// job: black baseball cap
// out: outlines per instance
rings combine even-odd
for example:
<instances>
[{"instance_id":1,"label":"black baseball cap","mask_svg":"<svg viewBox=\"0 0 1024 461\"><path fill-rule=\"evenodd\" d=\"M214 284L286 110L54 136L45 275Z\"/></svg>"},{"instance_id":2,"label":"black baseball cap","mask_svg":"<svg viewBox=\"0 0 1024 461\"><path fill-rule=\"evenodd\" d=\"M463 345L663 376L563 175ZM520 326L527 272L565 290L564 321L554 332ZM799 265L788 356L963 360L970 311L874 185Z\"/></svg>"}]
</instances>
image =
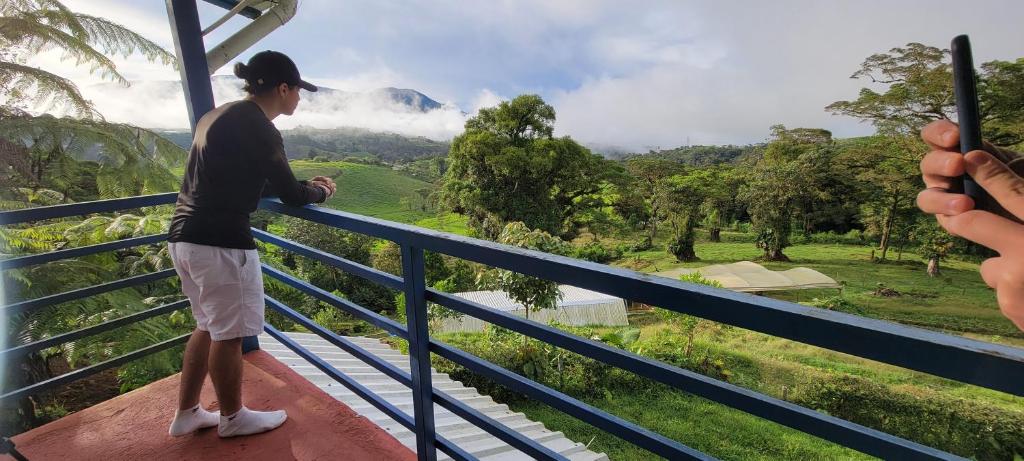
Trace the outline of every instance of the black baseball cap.
<instances>
[{"instance_id":1,"label":"black baseball cap","mask_svg":"<svg viewBox=\"0 0 1024 461\"><path fill-rule=\"evenodd\" d=\"M276 86L283 82L293 86L298 86L303 89L312 92L318 91L316 86L301 79L299 72L294 62L285 54L275 51L267 50L254 54L244 66L236 65L235 74L244 79L251 85L255 87Z\"/></svg>"}]
</instances>

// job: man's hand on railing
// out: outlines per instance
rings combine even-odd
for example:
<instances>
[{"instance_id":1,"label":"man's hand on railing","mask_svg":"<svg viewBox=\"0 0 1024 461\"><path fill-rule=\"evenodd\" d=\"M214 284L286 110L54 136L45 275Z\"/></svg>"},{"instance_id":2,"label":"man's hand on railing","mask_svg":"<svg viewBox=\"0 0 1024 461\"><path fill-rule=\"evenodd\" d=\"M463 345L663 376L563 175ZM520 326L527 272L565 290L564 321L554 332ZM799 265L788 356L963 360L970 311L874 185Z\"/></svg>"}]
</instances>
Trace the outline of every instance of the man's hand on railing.
<instances>
[{"instance_id":1,"label":"man's hand on railing","mask_svg":"<svg viewBox=\"0 0 1024 461\"><path fill-rule=\"evenodd\" d=\"M335 182L331 178L324 176L316 176L310 180L309 179L309 184L321 187L326 191L326 195L325 200L333 196L336 191L336 186Z\"/></svg>"},{"instance_id":2,"label":"man's hand on railing","mask_svg":"<svg viewBox=\"0 0 1024 461\"><path fill-rule=\"evenodd\" d=\"M932 122L921 131L922 138L932 149L921 162L921 171L927 188L918 195L917 202L921 210L935 215L940 225L951 233L985 246L999 253L998 257L988 259L981 264L980 271L985 283L997 290L997 299L1002 312L1019 328L1024 330L1024 225L1019 223L1024 220L1024 180L1011 166L1018 168L1024 167L1024 160L1018 155L993 149L998 158L989 152L978 150L962 156L959 152L959 131L957 126L948 120ZM973 200L966 195L950 193L946 190L966 172L1006 210L1009 216L976 209Z\"/></svg>"}]
</instances>

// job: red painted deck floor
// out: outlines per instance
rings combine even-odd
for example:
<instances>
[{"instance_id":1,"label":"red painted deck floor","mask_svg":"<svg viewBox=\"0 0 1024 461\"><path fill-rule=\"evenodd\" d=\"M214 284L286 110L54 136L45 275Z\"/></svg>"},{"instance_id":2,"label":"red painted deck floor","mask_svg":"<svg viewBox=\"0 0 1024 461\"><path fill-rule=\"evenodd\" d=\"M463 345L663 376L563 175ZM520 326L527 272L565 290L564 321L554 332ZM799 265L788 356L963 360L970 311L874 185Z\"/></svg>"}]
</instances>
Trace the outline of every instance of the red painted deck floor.
<instances>
[{"instance_id":1,"label":"red painted deck floor","mask_svg":"<svg viewBox=\"0 0 1024 461\"><path fill-rule=\"evenodd\" d=\"M219 438L215 428L205 429L188 436L174 438L166 433L176 406L179 375L172 376L14 437L17 448L30 460L147 460L275 460L415 460L415 455L386 432L321 390L265 352L257 351L245 355L243 386L243 400L247 407L257 410L286 409L289 419L280 427L270 432L251 436L223 439ZM207 408L215 407L215 396L208 378L201 400Z\"/></svg>"}]
</instances>

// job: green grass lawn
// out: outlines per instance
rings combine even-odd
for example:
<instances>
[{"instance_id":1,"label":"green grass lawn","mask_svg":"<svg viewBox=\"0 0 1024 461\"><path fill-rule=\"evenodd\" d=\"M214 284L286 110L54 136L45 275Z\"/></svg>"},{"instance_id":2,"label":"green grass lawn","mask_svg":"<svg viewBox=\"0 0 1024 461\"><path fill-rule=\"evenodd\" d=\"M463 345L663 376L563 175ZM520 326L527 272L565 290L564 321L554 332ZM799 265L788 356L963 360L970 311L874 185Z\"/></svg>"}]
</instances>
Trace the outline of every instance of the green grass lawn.
<instances>
[{"instance_id":1,"label":"green grass lawn","mask_svg":"<svg viewBox=\"0 0 1024 461\"><path fill-rule=\"evenodd\" d=\"M783 270L799 266L810 267L846 285L841 295L863 310L867 316L956 333L970 333L991 340L1003 340L991 336L1024 339L1024 334L1000 313L994 293L981 279L978 273L978 264L959 260L946 260L941 263L942 271L940 277L928 277L923 259L914 253L904 252L900 261L891 260L884 263L870 262L872 247L835 244L806 244L793 246L784 250L791 263L770 262L762 264L772 270ZM628 253L614 264L646 272L663 271L678 267L699 267L712 264L723 264L746 260L756 261L761 253L752 243L698 242L695 249L700 261L681 263L665 251L659 241L654 249L641 252ZM797 302L837 295L838 289L820 289L766 293L770 297ZM872 295L880 283L900 293L899 297L883 297Z\"/></svg>"}]
</instances>

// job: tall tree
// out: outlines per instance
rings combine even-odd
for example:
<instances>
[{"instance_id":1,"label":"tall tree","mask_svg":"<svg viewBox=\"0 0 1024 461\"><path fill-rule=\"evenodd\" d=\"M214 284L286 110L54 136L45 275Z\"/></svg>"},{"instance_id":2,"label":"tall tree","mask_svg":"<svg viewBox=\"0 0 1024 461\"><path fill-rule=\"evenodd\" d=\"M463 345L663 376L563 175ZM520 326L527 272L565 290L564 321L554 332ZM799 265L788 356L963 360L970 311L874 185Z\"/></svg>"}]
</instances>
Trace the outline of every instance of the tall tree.
<instances>
[{"instance_id":1,"label":"tall tree","mask_svg":"<svg viewBox=\"0 0 1024 461\"><path fill-rule=\"evenodd\" d=\"M867 231L878 236L879 261L885 261L891 246L895 243L894 230L911 224L916 218L914 199L921 186L918 168L917 139L899 135L877 135L854 141L840 152L837 163L842 169L854 173L861 192L861 219Z\"/></svg>"},{"instance_id":2,"label":"tall tree","mask_svg":"<svg viewBox=\"0 0 1024 461\"><path fill-rule=\"evenodd\" d=\"M709 175L705 200L702 206L703 213L709 229L709 240L713 242L721 242L721 230L724 225L732 220L738 208L737 194L742 186L743 177L734 168L722 165L707 169Z\"/></svg>"},{"instance_id":3,"label":"tall tree","mask_svg":"<svg viewBox=\"0 0 1024 461\"><path fill-rule=\"evenodd\" d=\"M694 261L698 259L694 249L696 231L696 227L701 218L702 206L709 196L712 182L715 178L709 170L694 169L687 172L662 179L658 184L655 201L659 203L673 229L673 237L668 246L668 251L680 261Z\"/></svg>"},{"instance_id":4,"label":"tall tree","mask_svg":"<svg viewBox=\"0 0 1024 461\"><path fill-rule=\"evenodd\" d=\"M763 258L770 261L788 261L783 251L790 243L790 236L794 219L801 218L816 209L816 204L829 197L821 195L828 191L816 187L828 181L820 176L827 169L822 162L828 156L824 152L831 148L831 134L827 130L802 128L788 129L780 124L772 128L773 139L766 147L763 155L746 176L746 183L740 194L741 200L745 202L755 231L758 236L756 244L764 251Z\"/></svg>"},{"instance_id":5,"label":"tall tree","mask_svg":"<svg viewBox=\"0 0 1024 461\"><path fill-rule=\"evenodd\" d=\"M874 84L885 86L881 92L871 88L861 88L857 99L838 101L827 106L826 110L872 122L883 133L916 134L925 124L938 119L952 119L956 111L949 50L932 47L917 43L910 43L903 47L893 48L889 52L870 55L850 78L868 80ZM1021 143L1024 138L1024 97L1024 58L1012 62L994 61L983 63L978 74L979 106L983 132L986 138L994 144L1008 146Z\"/></svg>"},{"instance_id":6,"label":"tall tree","mask_svg":"<svg viewBox=\"0 0 1024 461\"><path fill-rule=\"evenodd\" d=\"M673 161L640 157L628 159L625 164L626 170L634 180L634 189L648 206L650 216L647 221L648 240L653 241L656 237L658 223L664 213L661 207L662 202L656 199L659 182L663 179L683 172L684 168L682 164Z\"/></svg>"},{"instance_id":7,"label":"tall tree","mask_svg":"<svg viewBox=\"0 0 1024 461\"><path fill-rule=\"evenodd\" d=\"M442 188L442 200L449 209L467 215L471 226L482 236L493 239L499 235L505 222L521 221L531 228L540 229L555 235L572 236L576 230L571 218L582 209L596 205L586 197L599 193L602 185L614 172L612 165L568 137L556 138L552 135L555 118L554 109L537 95L523 95L492 108L482 109L479 114L466 122L465 131L453 140Z\"/></svg>"}]
</instances>

